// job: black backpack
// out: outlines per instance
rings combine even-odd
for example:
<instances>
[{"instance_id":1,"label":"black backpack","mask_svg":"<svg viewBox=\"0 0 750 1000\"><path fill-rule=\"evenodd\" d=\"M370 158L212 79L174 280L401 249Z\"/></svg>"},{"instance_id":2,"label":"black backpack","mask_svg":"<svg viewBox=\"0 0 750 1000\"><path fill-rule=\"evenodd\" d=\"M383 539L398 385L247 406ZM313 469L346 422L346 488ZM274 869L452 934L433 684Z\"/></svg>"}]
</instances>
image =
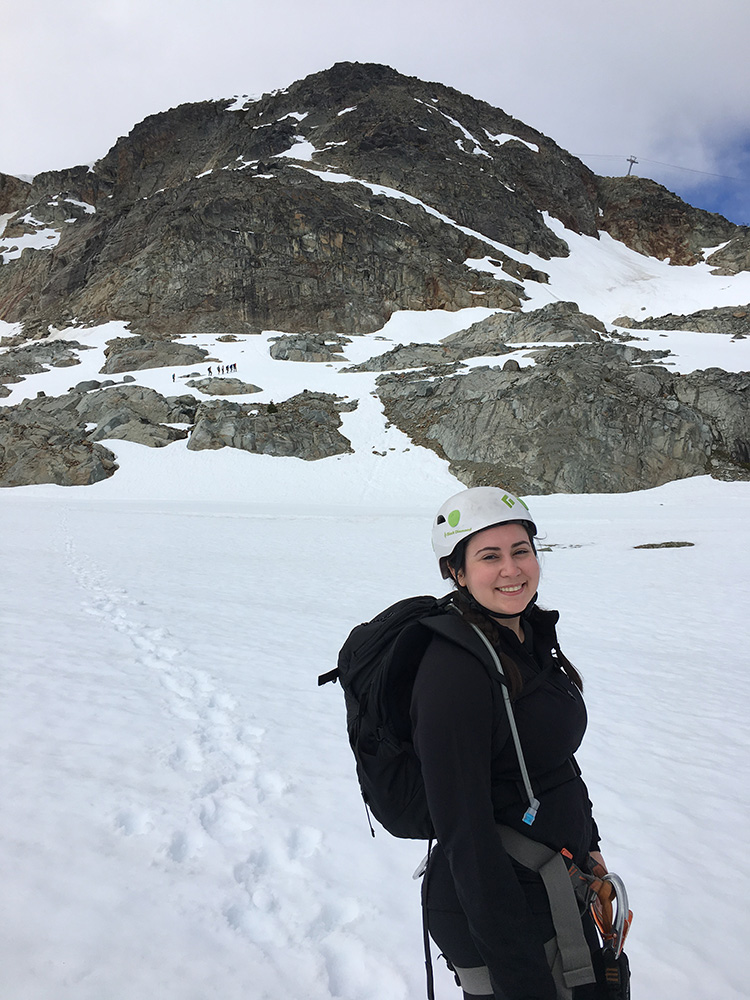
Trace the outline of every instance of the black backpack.
<instances>
[{"instance_id":1,"label":"black backpack","mask_svg":"<svg viewBox=\"0 0 750 1000\"><path fill-rule=\"evenodd\" d=\"M339 680L344 690L349 740L356 760L357 774L366 808L394 837L431 840L435 838L420 767L411 739L410 701L417 670L432 636L447 631L457 638L450 622L437 618L447 614L453 594L439 599L429 596L408 598L392 605L371 621L354 627L340 651L337 668L318 677L318 685ZM627 959L623 952L616 967L597 970L598 991L606 981L605 996L614 1000L629 1000ZM541 792L581 773L572 758L555 771L535 781ZM424 935L427 970L428 997L435 998L425 911ZM538 806L526 773L526 790L514 786L512 797L520 802L526 797ZM499 659L490 652L495 667L487 669L507 687ZM516 731L514 737L521 772L527 771ZM472 650L485 663L482 646L490 643L479 634L480 645ZM510 699L503 693L511 729L515 729ZM526 842L517 831L505 829L505 833ZM577 869L574 865L569 874L572 880ZM528 839L537 850L545 848ZM531 867L528 858L521 858L523 864ZM601 962L598 952L593 961Z\"/></svg>"},{"instance_id":2,"label":"black backpack","mask_svg":"<svg viewBox=\"0 0 750 1000\"><path fill-rule=\"evenodd\" d=\"M344 691L349 741L356 760L357 775L366 808L390 834L400 838L430 839L434 836L419 762L412 743L409 712L412 689L418 666L433 633L419 621L445 612L452 599L451 594L439 599L430 596L412 597L396 603L369 622L355 626L340 651L337 668L318 677L319 685L339 679Z\"/></svg>"}]
</instances>

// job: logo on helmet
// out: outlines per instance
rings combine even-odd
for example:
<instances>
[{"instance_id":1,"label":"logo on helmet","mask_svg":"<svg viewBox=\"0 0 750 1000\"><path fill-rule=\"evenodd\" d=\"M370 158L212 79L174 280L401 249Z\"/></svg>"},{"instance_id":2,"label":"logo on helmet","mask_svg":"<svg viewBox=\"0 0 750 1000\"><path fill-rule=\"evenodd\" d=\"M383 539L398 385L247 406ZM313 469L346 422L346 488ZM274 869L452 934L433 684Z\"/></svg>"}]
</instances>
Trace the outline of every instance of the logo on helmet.
<instances>
[{"instance_id":1,"label":"logo on helmet","mask_svg":"<svg viewBox=\"0 0 750 1000\"><path fill-rule=\"evenodd\" d=\"M511 510L518 502L522 505L526 511L530 510L522 498L514 498L506 494L502 497L502 502L506 504Z\"/></svg>"},{"instance_id":2,"label":"logo on helmet","mask_svg":"<svg viewBox=\"0 0 750 1000\"><path fill-rule=\"evenodd\" d=\"M449 514L447 519L450 526L454 528L458 525L461 515L459 510L454 510Z\"/></svg>"}]
</instances>

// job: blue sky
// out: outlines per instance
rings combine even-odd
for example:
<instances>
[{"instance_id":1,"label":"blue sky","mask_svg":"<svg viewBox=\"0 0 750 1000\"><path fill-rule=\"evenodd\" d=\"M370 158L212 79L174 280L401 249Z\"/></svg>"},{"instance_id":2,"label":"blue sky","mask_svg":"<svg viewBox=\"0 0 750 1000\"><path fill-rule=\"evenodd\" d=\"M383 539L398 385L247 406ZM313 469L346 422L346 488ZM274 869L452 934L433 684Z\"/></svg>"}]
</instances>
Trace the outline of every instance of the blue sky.
<instances>
[{"instance_id":1,"label":"blue sky","mask_svg":"<svg viewBox=\"0 0 750 1000\"><path fill-rule=\"evenodd\" d=\"M690 204L722 215L736 223L750 226L750 132L747 137L735 136L725 150L718 150L714 163L715 172L711 172L641 157L632 166L632 174L644 177L649 177L673 191ZM577 154L596 174L618 176L627 173L631 168L628 155L585 155Z\"/></svg>"},{"instance_id":2,"label":"blue sky","mask_svg":"<svg viewBox=\"0 0 750 1000\"><path fill-rule=\"evenodd\" d=\"M297 0L17 0L0 0L3 48L0 100L0 171L27 175L96 160L145 116L184 102L267 92L343 60L383 62L407 74L443 82L492 103L555 139L600 174L626 174L629 155L639 158L634 172L656 179L692 203L724 214L738 223L750 223L750 81L750 4L745 0L609 0L539 0L527 5L511 0Z\"/></svg>"}]
</instances>

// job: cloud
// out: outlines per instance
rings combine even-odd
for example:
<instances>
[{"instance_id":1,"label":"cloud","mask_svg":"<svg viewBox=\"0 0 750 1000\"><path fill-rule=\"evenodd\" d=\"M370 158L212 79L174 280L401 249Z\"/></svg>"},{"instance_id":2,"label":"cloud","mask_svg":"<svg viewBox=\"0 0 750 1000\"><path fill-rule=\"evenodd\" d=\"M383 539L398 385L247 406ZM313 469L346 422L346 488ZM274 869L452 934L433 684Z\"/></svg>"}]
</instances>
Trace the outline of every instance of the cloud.
<instances>
[{"instance_id":1,"label":"cloud","mask_svg":"<svg viewBox=\"0 0 750 1000\"><path fill-rule=\"evenodd\" d=\"M500 0L360 0L356 5L342 0L216 0L210 5L201 0L3 0L5 81L0 98L3 132L0 142L0 170L28 173L95 160L142 118L182 102L272 90L341 60L384 62L405 73L443 82L498 106L546 134L577 155L588 154L592 168L609 156L615 173L626 173L629 154L645 161L664 161L685 169L732 175L747 177L746 139L750 131L750 71L745 49L750 32L750 7L745 0L630 0L537 0L532 5Z\"/></svg>"}]
</instances>

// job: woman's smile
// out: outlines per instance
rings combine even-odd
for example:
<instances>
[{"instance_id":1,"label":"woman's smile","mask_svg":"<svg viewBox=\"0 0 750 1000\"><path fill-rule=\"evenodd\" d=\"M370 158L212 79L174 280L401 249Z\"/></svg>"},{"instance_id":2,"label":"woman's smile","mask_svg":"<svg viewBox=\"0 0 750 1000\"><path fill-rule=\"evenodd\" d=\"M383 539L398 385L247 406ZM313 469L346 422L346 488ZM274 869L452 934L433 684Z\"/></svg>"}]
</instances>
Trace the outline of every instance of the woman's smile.
<instances>
[{"instance_id":1,"label":"woman's smile","mask_svg":"<svg viewBox=\"0 0 750 1000\"><path fill-rule=\"evenodd\" d=\"M503 615L520 616L537 590L539 579L539 563L525 527L517 523L508 523L494 526L480 531L468 540L464 569L459 571L457 582L467 588L476 601L490 611Z\"/></svg>"}]
</instances>

